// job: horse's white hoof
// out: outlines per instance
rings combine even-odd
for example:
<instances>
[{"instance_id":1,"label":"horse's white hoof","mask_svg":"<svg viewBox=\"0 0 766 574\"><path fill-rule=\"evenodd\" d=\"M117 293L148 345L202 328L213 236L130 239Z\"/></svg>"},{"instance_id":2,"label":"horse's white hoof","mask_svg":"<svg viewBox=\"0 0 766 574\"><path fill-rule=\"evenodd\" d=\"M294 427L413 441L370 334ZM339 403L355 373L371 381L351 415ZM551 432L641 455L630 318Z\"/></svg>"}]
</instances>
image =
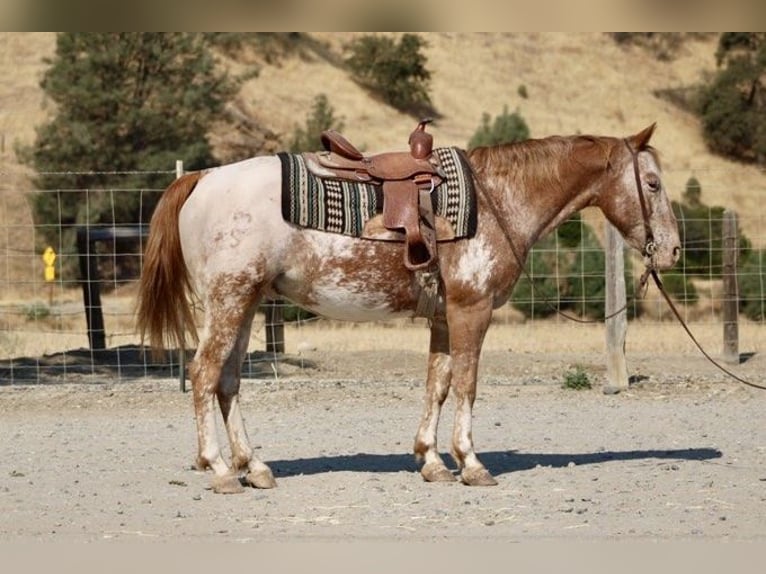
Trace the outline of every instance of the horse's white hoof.
<instances>
[{"instance_id":1,"label":"horse's white hoof","mask_svg":"<svg viewBox=\"0 0 766 574\"><path fill-rule=\"evenodd\" d=\"M253 472L249 472L246 476L245 479L252 487L262 489L268 489L275 488L277 485L276 481L270 469L266 469Z\"/></svg>"},{"instance_id":2,"label":"horse's white hoof","mask_svg":"<svg viewBox=\"0 0 766 574\"><path fill-rule=\"evenodd\" d=\"M432 462L423 466L421 470L421 475L426 482L440 482L442 483L455 482L456 480L455 476L442 464Z\"/></svg>"},{"instance_id":3,"label":"horse's white hoof","mask_svg":"<svg viewBox=\"0 0 766 574\"><path fill-rule=\"evenodd\" d=\"M469 486L496 486L498 483L486 469L482 467L471 469L464 468L461 474L461 478L463 483Z\"/></svg>"},{"instance_id":4,"label":"horse's white hoof","mask_svg":"<svg viewBox=\"0 0 766 574\"><path fill-rule=\"evenodd\" d=\"M240 482L239 477L232 475L228 475L224 476L215 476L212 480L212 488L215 493L220 494L238 494L244 492L244 488Z\"/></svg>"}]
</instances>

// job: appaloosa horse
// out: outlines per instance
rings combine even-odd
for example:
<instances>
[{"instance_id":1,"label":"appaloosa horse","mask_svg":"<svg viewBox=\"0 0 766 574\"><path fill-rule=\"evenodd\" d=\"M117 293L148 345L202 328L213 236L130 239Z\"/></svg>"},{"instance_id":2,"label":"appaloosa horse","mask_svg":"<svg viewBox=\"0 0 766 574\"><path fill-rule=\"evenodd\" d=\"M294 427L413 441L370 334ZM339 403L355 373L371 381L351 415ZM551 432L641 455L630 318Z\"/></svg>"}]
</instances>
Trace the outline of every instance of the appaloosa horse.
<instances>
[{"instance_id":1,"label":"appaloosa horse","mask_svg":"<svg viewBox=\"0 0 766 574\"><path fill-rule=\"evenodd\" d=\"M206 311L194 361L189 366L197 424L199 468L213 468L213 490L224 493L241 491L240 471L251 486L268 489L276 485L271 469L254 455L243 424L239 401L240 371L256 309L264 297L283 297L318 314L335 319L362 321L414 316L418 290L413 273L402 264L402 244L374 241L298 227L282 219L280 189L282 174L277 156L264 156L180 177L166 190L152 218L138 300L138 330L156 348L183 345L189 333L196 339L190 297L197 297ZM414 443L414 454L423 462L421 473L425 481L455 481L437 451L437 427L442 406L451 388L456 404L451 451L466 485L497 484L475 453L471 428L480 352L493 310L505 304L522 270L522 263L533 244L583 207L597 206L652 269L670 268L680 257L678 226L662 181L658 157L649 143L655 125L627 138L596 136L564 136L475 149L467 152L477 189L478 216L473 237L438 244L438 266L441 278L435 312L430 323L430 343L424 410ZM225 422L232 455L230 464L223 459L214 421L216 397Z\"/></svg>"}]
</instances>

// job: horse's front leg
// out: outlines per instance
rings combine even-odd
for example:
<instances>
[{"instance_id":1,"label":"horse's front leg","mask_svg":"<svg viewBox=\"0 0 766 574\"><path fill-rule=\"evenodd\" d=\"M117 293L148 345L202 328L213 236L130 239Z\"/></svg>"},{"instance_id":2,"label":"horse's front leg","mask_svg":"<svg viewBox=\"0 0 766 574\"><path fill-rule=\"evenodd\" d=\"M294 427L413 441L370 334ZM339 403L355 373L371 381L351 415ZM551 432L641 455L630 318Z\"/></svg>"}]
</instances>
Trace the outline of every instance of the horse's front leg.
<instances>
[{"instance_id":1,"label":"horse's front leg","mask_svg":"<svg viewBox=\"0 0 766 574\"><path fill-rule=\"evenodd\" d=\"M424 463L420 473L427 482L454 482L455 478L445 465L437 450L437 429L442 406L449 392L451 376L451 360L449 346L449 333L445 319L435 319L431 325L429 357L424 410L420 425L415 440L414 450L416 457Z\"/></svg>"},{"instance_id":2,"label":"horse's front leg","mask_svg":"<svg viewBox=\"0 0 766 574\"><path fill-rule=\"evenodd\" d=\"M464 483L471 486L486 486L497 485L496 481L479 460L474 450L472 431L472 410L476 395L478 365L482 344L492 315L492 302L490 298L469 306L446 305L451 345L452 365L452 387L456 403L456 408L451 453L461 471L461 478Z\"/></svg>"}]
</instances>

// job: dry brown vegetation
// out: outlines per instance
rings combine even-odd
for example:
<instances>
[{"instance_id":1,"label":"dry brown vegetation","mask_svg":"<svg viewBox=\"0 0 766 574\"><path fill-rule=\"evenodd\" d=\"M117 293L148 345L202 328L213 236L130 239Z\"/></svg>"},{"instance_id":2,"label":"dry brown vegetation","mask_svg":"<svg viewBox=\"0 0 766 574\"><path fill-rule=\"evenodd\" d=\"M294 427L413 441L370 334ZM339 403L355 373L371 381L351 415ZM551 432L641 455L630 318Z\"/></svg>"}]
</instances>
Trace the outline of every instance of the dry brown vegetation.
<instances>
[{"instance_id":1,"label":"dry brown vegetation","mask_svg":"<svg viewBox=\"0 0 766 574\"><path fill-rule=\"evenodd\" d=\"M715 69L716 35L694 36L686 41L672 60L659 60L649 49L619 45L605 33L426 33L428 66L432 73L431 96L441 117L432 129L437 144L465 146L485 112L498 115L506 104L511 110L518 109L528 123L533 137L581 132L624 136L656 121L659 127L653 142L662 154L668 188L673 199L679 199L691 174L701 180L704 202L733 208L741 213L743 230L757 246L766 243L761 233L761 199L766 189L766 178L761 170L717 157L707 152L697 118L655 95L655 91L693 86ZM32 219L24 194L32 189L29 170L18 163L13 146L33 142L34 127L44 122L51 109L38 84L55 47L54 33L0 33L0 135L4 144L0 156L0 279L5 303L48 298L42 280L42 261L35 254ZM312 39L325 43L333 58L309 52L301 57L285 57L273 65L263 65L258 76L245 82L237 103L259 125L287 141L295 127L303 124L315 96L323 92L344 122L347 137L366 150L403 148L414 120L374 100L337 64L352 33L316 33ZM218 150L226 147L231 133L219 128L211 137ZM233 72L242 72L253 65L252 55L245 63L225 62ZM78 292L60 291L60 298L77 305ZM519 96L519 86L524 86L528 98ZM587 217L599 221L599 213Z\"/></svg>"}]
</instances>

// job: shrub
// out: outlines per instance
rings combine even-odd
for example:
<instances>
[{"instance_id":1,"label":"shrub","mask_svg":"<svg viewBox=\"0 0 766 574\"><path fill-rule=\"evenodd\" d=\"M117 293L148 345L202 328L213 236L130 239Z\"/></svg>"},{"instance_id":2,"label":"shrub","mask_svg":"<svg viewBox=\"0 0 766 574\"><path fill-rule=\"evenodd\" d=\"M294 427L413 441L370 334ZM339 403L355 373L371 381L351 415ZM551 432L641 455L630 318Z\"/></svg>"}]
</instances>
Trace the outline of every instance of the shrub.
<instances>
[{"instance_id":1,"label":"shrub","mask_svg":"<svg viewBox=\"0 0 766 574\"><path fill-rule=\"evenodd\" d=\"M294 131L288 147L291 152L296 153L317 150L320 145L320 136L322 131L330 129L341 131L344 125L342 120L335 117L334 109L325 94L319 94L315 98L310 112L306 119L305 127L296 127Z\"/></svg>"},{"instance_id":2,"label":"shrub","mask_svg":"<svg viewBox=\"0 0 766 574\"><path fill-rule=\"evenodd\" d=\"M739 310L748 318L755 321L763 321L766 317L766 251L759 250L752 252L745 256L738 267Z\"/></svg>"},{"instance_id":3,"label":"shrub","mask_svg":"<svg viewBox=\"0 0 766 574\"><path fill-rule=\"evenodd\" d=\"M705 140L712 151L741 160L766 164L766 100L763 96L766 85L763 78L766 71L766 32L729 32L721 34L716 57L719 70L709 83L701 89L699 106Z\"/></svg>"},{"instance_id":4,"label":"shrub","mask_svg":"<svg viewBox=\"0 0 766 574\"><path fill-rule=\"evenodd\" d=\"M355 39L344 47L351 54L344 60L357 81L382 99L386 103L399 110L420 117L436 114L428 92L431 73L426 67L427 57L421 52L427 43L417 34L404 33L398 42L389 36L365 35Z\"/></svg>"},{"instance_id":5,"label":"shrub","mask_svg":"<svg viewBox=\"0 0 766 574\"><path fill-rule=\"evenodd\" d=\"M505 106L502 114L494 118L494 122L488 113L483 114L481 124L469 141L467 147L470 149L482 146L486 146L521 141L529 138L530 132L527 124L520 114L518 110L512 113L507 112L509 107Z\"/></svg>"},{"instance_id":6,"label":"shrub","mask_svg":"<svg viewBox=\"0 0 766 574\"><path fill-rule=\"evenodd\" d=\"M590 389L592 386L589 377L587 373L582 365L575 365L574 367L565 373L562 387L567 389L578 390Z\"/></svg>"},{"instance_id":7,"label":"shrub","mask_svg":"<svg viewBox=\"0 0 766 574\"><path fill-rule=\"evenodd\" d=\"M558 262L555 250L555 239L549 236L538 243L529 253L525 266L529 275L522 275L513 289L510 300L512 306L522 312L526 318L543 318L555 314L559 301L559 287L555 271Z\"/></svg>"},{"instance_id":8,"label":"shrub","mask_svg":"<svg viewBox=\"0 0 766 574\"><path fill-rule=\"evenodd\" d=\"M682 268L680 271L672 271L666 272L661 275L661 281L666 292L675 300L681 303L692 305L698 301L699 296L695 286L687 277L685 272Z\"/></svg>"}]
</instances>

